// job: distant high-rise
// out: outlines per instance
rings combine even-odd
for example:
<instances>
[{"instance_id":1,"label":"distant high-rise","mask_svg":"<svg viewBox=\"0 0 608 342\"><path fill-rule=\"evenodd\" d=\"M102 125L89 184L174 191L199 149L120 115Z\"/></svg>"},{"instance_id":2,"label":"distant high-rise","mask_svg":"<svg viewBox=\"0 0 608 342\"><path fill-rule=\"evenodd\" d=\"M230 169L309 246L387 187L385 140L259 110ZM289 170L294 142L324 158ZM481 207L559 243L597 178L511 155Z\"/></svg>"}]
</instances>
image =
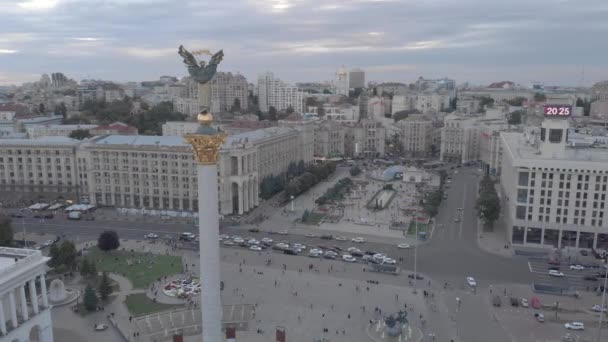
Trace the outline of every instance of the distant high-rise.
<instances>
[{"instance_id":1,"label":"distant high-rise","mask_svg":"<svg viewBox=\"0 0 608 342\"><path fill-rule=\"evenodd\" d=\"M290 107L297 113L303 113L303 105L304 93L297 87L287 85L280 81L280 79L275 78L273 72L266 72L258 76L258 82L257 86L258 92L258 99L259 107L262 112L268 112L269 108L273 107L277 110L284 110Z\"/></svg>"},{"instance_id":2,"label":"distant high-rise","mask_svg":"<svg viewBox=\"0 0 608 342\"><path fill-rule=\"evenodd\" d=\"M246 78L239 74L226 73L222 72L217 72L210 83L211 87L211 108L212 112L225 112L230 111L235 103L235 99L237 98L241 109L247 109L248 105L248 84Z\"/></svg>"},{"instance_id":3,"label":"distant high-rise","mask_svg":"<svg viewBox=\"0 0 608 342\"><path fill-rule=\"evenodd\" d=\"M354 69L349 72L348 78L349 88L353 89L354 88L364 88L365 86L365 73L363 70L359 69Z\"/></svg>"},{"instance_id":4,"label":"distant high-rise","mask_svg":"<svg viewBox=\"0 0 608 342\"><path fill-rule=\"evenodd\" d=\"M349 92L349 83L348 78L349 74L348 73L344 67L342 67L337 71L336 76L336 93L337 95L341 95L348 96Z\"/></svg>"},{"instance_id":5,"label":"distant high-rise","mask_svg":"<svg viewBox=\"0 0 608 342\"><path fill-rule=\"evenodd\" d=\"M52 87L58 88L59 87L65 86L68 81L68 79L63 73L59 72L55 73L52 73L51 76L51 83Z\"/></svg>"}]
</instances>

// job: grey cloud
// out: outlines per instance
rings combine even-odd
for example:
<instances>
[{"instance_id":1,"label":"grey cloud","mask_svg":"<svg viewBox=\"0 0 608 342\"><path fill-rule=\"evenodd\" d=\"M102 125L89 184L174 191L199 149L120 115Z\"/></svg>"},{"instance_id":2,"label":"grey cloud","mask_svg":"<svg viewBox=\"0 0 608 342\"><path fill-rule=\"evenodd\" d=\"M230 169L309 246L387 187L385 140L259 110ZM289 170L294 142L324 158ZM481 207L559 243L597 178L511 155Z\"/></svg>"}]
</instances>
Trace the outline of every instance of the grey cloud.
<instances>
[{"instance_id":1,"label":"grey cloud","mask_svg":"<svg viewBox=\"0 0 608 342\"><path fill-rule=\"evenodd\" d=\"M10 67L0 80L27 78L36 73L62 71L74 77L95 77L120 80L140 80L157 78L160 74L184 74L180 60L172 51L181 43L193 48L224 49L226 56L222 69L242 72L253 82L258 71L273 70L283 79L290 81L330 79L339 65L369 68L368 79L410 81L419 75L455 76L460 81L483 82L507 78L524 83L534 80L550 83L574 84L573 71L585 66L594 70L589 82L608 77L605 40L608 30L605 20L608 4L601 0L580 1L526 0L496 1L474 0L451 1L443 0L408 1L340 0L233 0L229 1L159 0L57 0L55 7L46 10L28 11L0 2L0 8L16 15L7 15L0 28L0 63Z\"/></svg>"}]
</instances>

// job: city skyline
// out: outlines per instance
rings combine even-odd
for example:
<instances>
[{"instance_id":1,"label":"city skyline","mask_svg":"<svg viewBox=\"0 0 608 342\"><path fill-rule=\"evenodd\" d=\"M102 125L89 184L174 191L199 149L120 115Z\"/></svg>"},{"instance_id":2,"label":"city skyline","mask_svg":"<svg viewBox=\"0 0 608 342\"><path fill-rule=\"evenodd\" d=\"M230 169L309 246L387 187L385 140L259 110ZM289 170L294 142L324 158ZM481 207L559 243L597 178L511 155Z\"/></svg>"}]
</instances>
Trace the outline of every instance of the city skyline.
<instances>
[{"instance_id":1,"label":"city skyline","mask_svg":"<svg viewBox=\"0 0 608 342\"><path fill-rule=\"evenodd\" d=\"M492 4L476 0L460 2L440 1L417 3L407 1L375 0L340 1L295 0L208 2L153 0L95 1L67 0L26 0L13 3L0 3L0 9L6 14L0 39L0 62L9 68L0 71L0 84L12 84L37 80L42 73L61 71L74 79L95 78L122 81L139 81L155 79L164 74L184 76L176 50L180 43L193 48L225 49L226 57L221 69L241 73L253 81L258 74L270 69L290 84L299 81L330 80L339 66L364 69L371 81L412 81L421 75L432 78L447 76L462 82L481 84L507 79L526 85L536 81L548 84L586 86L608 77L608 69L600 46L592 42L601 41L608 29L602 20L608 6L600 1L589 1L583 5L570 1L515 2ZM577 27L568 27L567 22L578 22Z\"/></svg>"}]
</instances>

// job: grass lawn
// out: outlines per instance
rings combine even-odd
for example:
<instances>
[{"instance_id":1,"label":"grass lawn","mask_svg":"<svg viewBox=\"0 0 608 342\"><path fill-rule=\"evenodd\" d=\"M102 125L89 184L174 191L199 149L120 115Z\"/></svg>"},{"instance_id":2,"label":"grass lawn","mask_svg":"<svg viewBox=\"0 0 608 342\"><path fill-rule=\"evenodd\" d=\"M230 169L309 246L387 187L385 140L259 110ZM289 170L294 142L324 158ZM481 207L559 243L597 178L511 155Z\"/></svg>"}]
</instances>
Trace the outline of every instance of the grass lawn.
<instances>
[{"instance_id":1,"label":"grass lawn","mask_svg":"<svg viewBox=\"0 0 608 342\"><path fill-rule=\"evenodd\" d=\"M163 276L176 274L182 272L182 261L181 257L115 250L108 253L100 251L95 247L89 249L88 258L95 261L97 270L117 273L126 277L132 282L134 288L146 288L150 283Z\"/></svg>"},{"instance_id":2,"label":"grass lawn","mask_svg":"<svg viewBox=\"0 0 608 342\"><path fill-rule=\"evenodd\" d=\"M408 228L407 234L410 235L414 235L416 231L415 221L411 221ZM420 223L419 221L418 226L418 232L427 232L428 234L428 225L425 223Z\"/></svg>"},{"instance_id":3,"label":"grass lawn","mask_svg":"<svg viewBox=\"0 0 608 342\"><path fill-rule=\"evenodd\" d=\"M307 219L301 223L303 223L309 225L317 225L324 219L326 215L325 214L317 213L310 213Z\"/></svg>"},{"instance_id":4,"label":"grass lawn","mask_svg":"<svg viewBox=\"0 0 608 342\"><path fill-rule=\"evenodd\" d=\"M164 304L155 302L147 297L145 293L138 293L136 294L132 294L127 296L125 303L129 311L133 316L137 316L167 310L173 308L181 307L184 305Z\"/></svg>"}]
</instances>

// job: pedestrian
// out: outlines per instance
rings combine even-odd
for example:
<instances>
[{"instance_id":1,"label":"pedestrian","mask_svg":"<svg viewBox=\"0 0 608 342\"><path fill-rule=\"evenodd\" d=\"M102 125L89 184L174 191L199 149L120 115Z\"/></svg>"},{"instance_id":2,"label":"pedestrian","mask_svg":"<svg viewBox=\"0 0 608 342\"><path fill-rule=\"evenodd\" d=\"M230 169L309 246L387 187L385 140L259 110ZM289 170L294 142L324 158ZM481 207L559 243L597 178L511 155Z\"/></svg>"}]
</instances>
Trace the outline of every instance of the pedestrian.
<instances>
[{"instance_id":1,"label":"pedestrian","mask_svg":"<svg viewBox=\"0 0 608 342\"><path fill-rule=\"evenodd\" d=\"M351 319L351 315L349 314L347 315L348 319Z\"/></svg>"}]
</instances>

